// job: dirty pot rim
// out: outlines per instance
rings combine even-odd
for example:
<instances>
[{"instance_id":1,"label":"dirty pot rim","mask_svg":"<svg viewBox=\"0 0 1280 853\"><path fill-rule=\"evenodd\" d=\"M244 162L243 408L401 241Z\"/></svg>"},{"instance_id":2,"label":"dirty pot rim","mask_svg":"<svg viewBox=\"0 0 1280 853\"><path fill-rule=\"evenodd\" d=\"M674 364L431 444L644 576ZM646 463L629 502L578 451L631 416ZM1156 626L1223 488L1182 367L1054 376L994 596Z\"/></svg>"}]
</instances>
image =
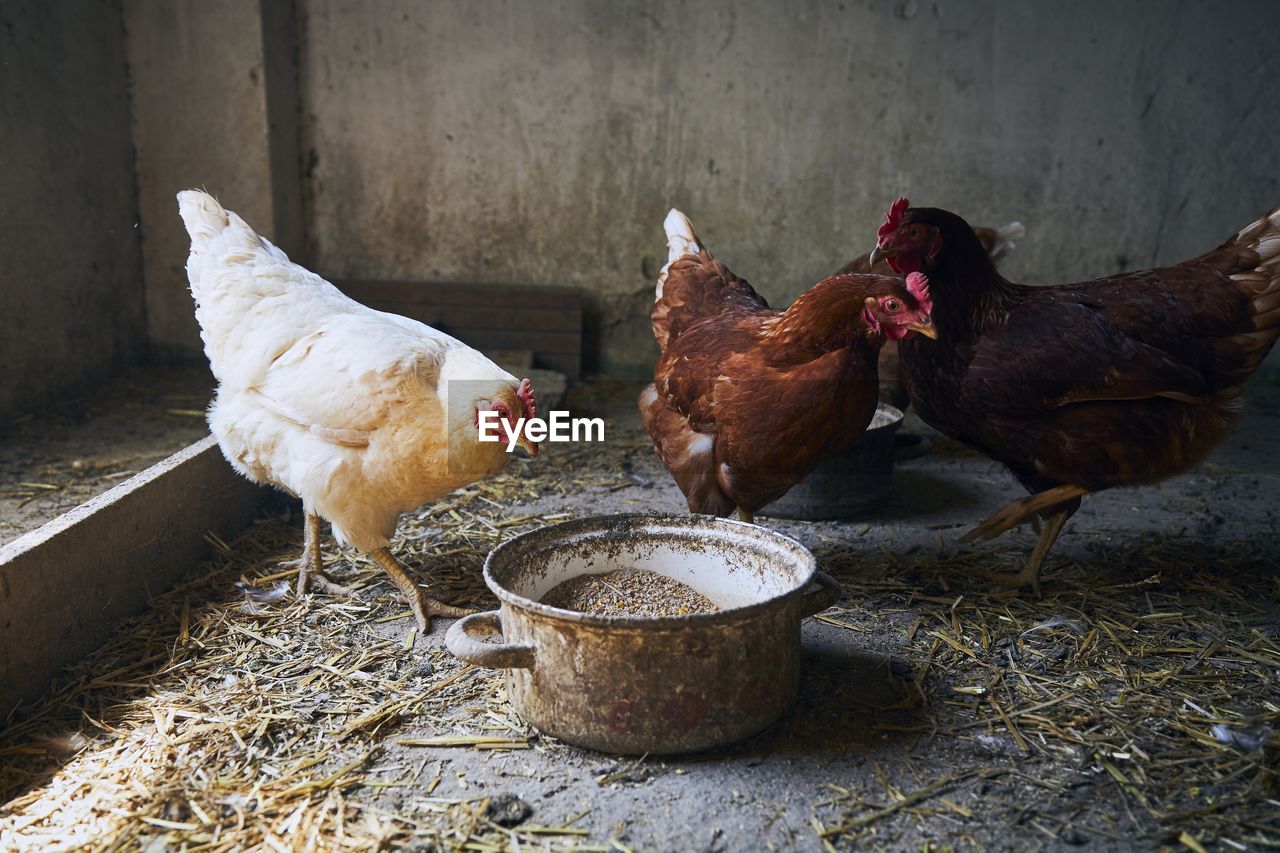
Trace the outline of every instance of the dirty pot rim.
<instances>
[{"instance_id":1,"label":"dirty pot rim","mask_svg":"<svg viewBox=\"0 0 1280 853\"><path fill-rule=\"evenodd\" d=\"M670 630L735 622L778 607L805 594L818 575L817 560L809 549L793 537L755 524L704 514L620 513L593 516L554 523L517 536L498 545L486 556L482 572L485 583L500 601L549 619L596 627L653 630ZM802 579L793 589L752 603L708 613L698 613L675 616L615 616L591 614L554 607L516 593L497 582L491 572L496 559L504 559L509 552L540 538L551 539L577 528L607 530L609 526L626 522L663 523L686 528L711 528L748 533L751 538L770 540L793 553L802 565Z\"/></svg>"},{"instance_id":2,"label":"dirty pot rim","mask_svg":"<svg viewBox=\"0 0 1280 853\"><path fill-rule=\"evenodd\" d=\"M871 422L874 423L875 418L881 415L885 416L890 420L877 426L868 425L864 432L887 430L896 430L902 426L906 416L904 411L890 403L878 402Z\"/></svg>"}]
</instances>

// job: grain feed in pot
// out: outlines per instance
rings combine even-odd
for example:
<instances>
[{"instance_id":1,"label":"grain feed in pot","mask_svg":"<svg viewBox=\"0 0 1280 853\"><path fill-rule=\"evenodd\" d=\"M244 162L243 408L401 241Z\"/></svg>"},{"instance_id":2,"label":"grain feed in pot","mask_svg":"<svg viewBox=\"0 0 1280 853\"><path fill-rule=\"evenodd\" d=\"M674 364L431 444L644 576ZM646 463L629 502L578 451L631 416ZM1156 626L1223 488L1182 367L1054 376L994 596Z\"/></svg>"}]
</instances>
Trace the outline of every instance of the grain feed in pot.
<instances>
[{"instance_id":1,"label":"grain feed in pot","mask_svg":"<svg viewBox=\"0 0 1280 853\"><path fill-rule=\"evenodd\" d=\"M626 568L603 573L579 575L559 583L541 598L541 604L595 615L664 617L716 612L720 609L709 599L686 584L649 570Z\"/></svg>"}]
</instances>

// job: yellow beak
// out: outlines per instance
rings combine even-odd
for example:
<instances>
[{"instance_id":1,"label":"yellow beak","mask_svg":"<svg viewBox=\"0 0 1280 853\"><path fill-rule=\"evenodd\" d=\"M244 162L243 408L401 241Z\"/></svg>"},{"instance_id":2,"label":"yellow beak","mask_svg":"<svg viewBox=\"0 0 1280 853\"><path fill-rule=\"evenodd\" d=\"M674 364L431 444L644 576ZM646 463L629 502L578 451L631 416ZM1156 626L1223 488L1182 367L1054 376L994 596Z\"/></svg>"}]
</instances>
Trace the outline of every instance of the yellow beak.
<instances>
[{"instance_id":1,"label":"yellow beak","mask_svg":"<svg viewBox=\"0 0 1280 853\"><path fill-rule=\"evenodd\" d=\"M938 336L936 328L932 323L931 318L926 314L919 322L905 325L907 328L931 339L936 340Z\"/></svg>"}]
</instances>

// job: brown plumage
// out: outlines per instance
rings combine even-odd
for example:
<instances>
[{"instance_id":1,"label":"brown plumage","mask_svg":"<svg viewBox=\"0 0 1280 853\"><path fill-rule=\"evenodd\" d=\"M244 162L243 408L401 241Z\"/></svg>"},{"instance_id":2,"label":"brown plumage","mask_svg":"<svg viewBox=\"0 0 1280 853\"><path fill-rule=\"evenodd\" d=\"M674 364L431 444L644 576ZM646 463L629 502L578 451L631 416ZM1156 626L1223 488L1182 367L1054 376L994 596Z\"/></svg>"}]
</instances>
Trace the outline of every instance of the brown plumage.
<instances>
[{"instance_id":1,"label":"brown plumage","mask_svg":"<svg viewBox=\"0 0 1280 853\"><path fill-rule=\"evenodd\" d=\"M758 293L700 246L685 216L673 210L666 222L671 259L659 278L651 322L662 352L653 382L638 401L657 454L673 475L693 512L726 515L737 509L744 519L784 494L823 458L850 444L866 427L876 410L876 354L883 340L916 330L931 334L926 281L923 276L840 275L823 280L797 299L786 311L773 311Z\"/></svg>"},{"instance_id":2,"label":"brown plumage","mask_svg":"<svg viewBox=\"0 0 1280 853\"><path fill-rule=\"evenodd\" d=\"M897 341L887 341L881 349L878 365L880 400L903 410L909 405L909 396L901 366ZM1012 222L1002 227L996 228L979 226L972 230L993 262L997 262L1015 247L1013 241L1024 236L1025 231L1020 222ZM862 273L894 274L887 260L878 260L874 266L870 263L870 253L865 253L841 267L835 274Z\"/></svg>"},{"instance_id":3,"label":"brown plumage","mask_svg":"<svg viewBox=\"0 0 1280 853\"><path fill-rule=\"evenodd\" d=\"M1057 536L1086 493L1115 486L1151 483L1184 471L1199 462L1228 432L1241 409L1241 384L1258 367L1280 333L1280 208L1251 224L1215 250L1178 265L1060 286L1029 287L1005 281L996 271L969 226L955 214L931 208L911 208L901 199L890 213L872 260L884 256L898 272L924 271L930 278L938 340L904 340L900 352L913 405L927 423L1005 464L1033 496L1009 505L964 538L990 538L1038 514L1045 522L1037 547L1016 581L1038 587L1039 568Z\"/></svg>"}]
</instances>

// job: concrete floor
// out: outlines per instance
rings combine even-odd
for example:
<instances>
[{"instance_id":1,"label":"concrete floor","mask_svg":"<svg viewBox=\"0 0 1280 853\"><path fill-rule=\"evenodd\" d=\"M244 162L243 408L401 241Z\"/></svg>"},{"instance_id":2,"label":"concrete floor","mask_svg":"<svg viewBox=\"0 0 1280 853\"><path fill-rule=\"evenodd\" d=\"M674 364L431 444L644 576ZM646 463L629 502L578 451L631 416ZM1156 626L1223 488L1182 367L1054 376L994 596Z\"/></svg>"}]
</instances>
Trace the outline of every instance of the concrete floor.
<instances>
[{"instance_id":1,"label":"concrete floor","mask_svg":"<svg viewBox=\"0 0 1280 853\"><path fill-rule=\"evenodd\" d=\"M1144 680L1140 641L1166 624L1140 619L1210 606L1235 623L1231 634L1190 624L1179 644L1201 648L1192 702L1276 724L1280 665L1248 668L1214 662L1213 649L1247 645L1264 662L1280 642L1277 526L1280 468L1274 436L1280 427L1280 382L1259 376L1249 390L1250 408L1228 440L1196 471L1146 490L1119 490L1090 497L1066 530L1045 573L1045 599L995 595L964 566L1012 567L1031 550L1032 534L1024 530L978 546L957 545L961 532L1021 493L1010 477L990 461L936 435L932 454L900 465L891 499L869 519L819 523L762 521L804 542L846 589L839 604L803 625L803 672L799 700L790 714L760 735L726 749L691 756L634 758L604 755L535 736L531 748L507 752L398 745L398 740L475 730L474 698L444 715L411 715L365 744L352 737L314 771L323 776L368 749L377 767L418 769L390 787L357 783L345 789L348 803L374 814L421 815L422 805L510 794L532 806L531 824L585 830L577 842L602 849L667 850L979 849L1142 848L1177 844L1182 831L1199 844L1222 838L1248 846L1280 840L1280 812L1267 805L1276 759L1272 751L1242 754L1203 735L1186 739L1190 756L1169 762L1167 724L1181 725L1182 698ZM683 500L643 440L634 406L636 383L596 383L570 400L576 413L609 415L608 441L583 464L615 484L626 471L628 484L555 495L556 454L541 455L523 470L545 497L493 510L495 519L637 511L683 512ZM1049 666L1003 663L1011 637L1019 646L1025 625L1045 626L1065 614L1111 633L1118 612L1142 614L1112 645L1128 655L1076 661L1066 634L1036 633ZM310 613L293 636L334 632L355 649L405 637L404 605L379 581L345 636L331 620L324 596L302 605ZM486 692L491 674L460 668L442 648L449 621L436 620L429 634L398 654L394 667L422 670L424 687L456 675ZM1046 738L1030 717L1020 717L1025 745L976 691L990 689L1014 713L1037 710L1036 693L1056 678L1097 714L1064 713L1068 700L1040 713L1065 734ZM324 747L337 717L301 724L309 743ZM940 634L961 638L975 656L948 663ZM223 680L238 671L213 672L201 701L218 710ZM1158 699L1134 716L1133 689ZM218 770L197 765L182 771L187 779ZM989 658L977 635L993 625ZM139 823L134 841L156 828ZM427 791L419 778L440 780ZM303 704L331 701L298 696Z\"/></svg>"},{"instance_id":2,"label":"concrete floor","mask_svg":"<svg viewBox=\"0 0 1280 853\"><path fill-rule=\"evenodd\" d=\"M837 845L926 850L930 844L999 849L1148 846L1171 838L1169 827L1126 805L1109 776L1078 749L1036 748L1024 756L1004 728L970 726L990 709L957 701L955 674L936 672L923 685L930 699L914 702L906 683L920 663L906 639L927 614L912 596L985 599L988 584L971 576L924 572L960 554L990 552L993 565L1011 566L1029 552L1034 535L1025 529L988 544L961 547L955 541L964 530L1022 493L1009 475L990 461L948 441L909 417L907 431L932 433L934 453L898 467L892 499L873 518L845 523L763 522L809 545L825 570L844 581L847 596L834 610L854 631L809 618L803 627L804 671L800 700L790 716L750 741L712 754L637 762L571 748L496 754L463 750L427 750L448 767L436 796L516 794L534 806L536 822L552 826L582 814L574 825L589 829L596 843L610 838L642 850L824 850L814 822L829 828L843 820L836 786L875 806L893 802L886 785L908 793L965 772L995 769L1010 776L963 779L923 804L927 814L897 813L855 833L829 837ZM1063 535L1045 572L1044 614L1081 604L1093 587L1117 589L1146 613L1154 589L1174 599L1185 593L1177 576L1144 590L1118 557L1137 546L1177 537L1168 555L1187 561L1189 573L1203 556L1242 542L1259 543L1262 569L1255 560L1220 582L1271 602L1270 623L1263 629L1274 642L1280 630L1275 581L1280 559L1276 535L1280 493L1280 457L1274 437L1280 426L1280 385L1255 379L1248 412L1230 438L1199 470L1145 490L1118 490L1088 498ZM642 447L624 459L650 487L535 501L512 511L578 514L641 510L682 511L683 499L651 453ZM619 383L599 407L616 418L617 434L631 437L639 422L629 409L636 389ZM1275 677L1243 703L1280 702ZM439 625L418 644L441 644L447 625ZM409 760L389 746L385 761ZM958 727L962 734L938 735L937 728ZM894 574L909 580L895 587Z\"/></svg>"},{"instance_id":3,"label":"concrete floor","mask_svg":"<svg viewBox=\"0 0 1280 853\"><path fill-rule=\"evenodd\" d=\"M0 423L0 546L18 538L209 434L203 413L211 395L212 380L206 367L200 364L175 367L139 367L126 372L92 390L78 395L69 395L40 412Z\"/></svg>"}]
</instances>

